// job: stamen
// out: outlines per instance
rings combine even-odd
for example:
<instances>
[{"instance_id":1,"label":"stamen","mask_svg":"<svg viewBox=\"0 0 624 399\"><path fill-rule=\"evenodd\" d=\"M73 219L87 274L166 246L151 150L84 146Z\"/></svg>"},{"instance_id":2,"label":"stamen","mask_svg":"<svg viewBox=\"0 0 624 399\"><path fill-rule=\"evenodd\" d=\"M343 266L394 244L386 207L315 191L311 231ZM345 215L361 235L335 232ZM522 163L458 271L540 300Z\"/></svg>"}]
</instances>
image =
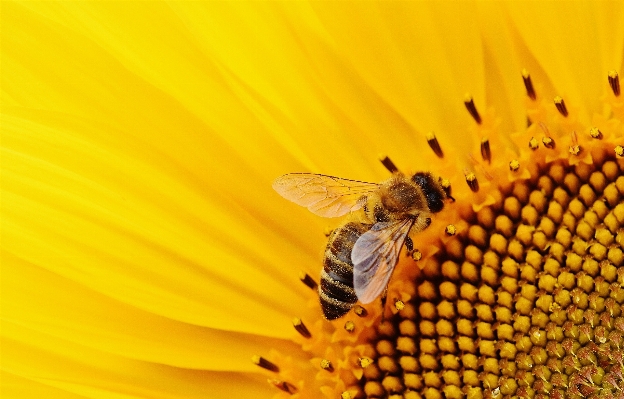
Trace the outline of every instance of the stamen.
<instances>
[{"instance_id":1,"label":"stamen","mask_svg":"<svg viewBox=\"0 0 624 399\"><path fill-rule=\"evenodd\" d=\"M405 308L405 304L404 302L400 300L396 300L395 303L395 308L399 311L403 310Z\"/></svg>"},{"instance_id":2,"label":"stamen","mask_svg":"<svg viewBox=\"0 0 624 399\"><path fill-rule=\"evenodd\" d=\"M300 318L294 318L292 322L295 328L303 337L307 338L311 338L311 334Z\"/></svg>"},{"instance_id":3,"label":"stamen","mask_svg":"<svg viewBox=\"0 0 624 399\"><path fill-rule=\"evenodd\" d=\"M566 107L563 99L559 96L558 96L554 98L554 102L557 109L560 113L562 116L567 117L568 115L568 111Z\"/></svg>"},{"instance_id":4,"label":"stamen","mask_svg":"<svg viewBox=\"0 0 624 399\"><path fill-rule=\"evenodd\" d=\"M601 131L597 128L596 127L592 127L590 130L590 136L595 139L602 139L602 135Z\"/></svg>"},{"instance_id":5,"label":"stamen","mask_svg":"<svg viewBox=\"0 0 624 399\"><path fill-rule=\"evenodd\" d=\"M388 171L393 174L398 172L399 171L395 164L392 161L388 156L382 154L379 158L381 162Z\"/></svg>"},{"instance_id":6,"label":"stamen","mask_svg":"<svg viewBox=\"0 0 624 399\"><path fill-rule=\"evenodd\" d=\"M610 85L613 92L615 96L619 96L620 95L620 91L619 78L617 71L613 70L610 70L608 74L609 85Z\"/></svg>"},{"instance_id":7,"label":"stamen","mask_svg":"<svg viewBox=\"0 0 624 399\"><path fill-rule=\"evenodd\" d=\"M448 224L445 229L445 233L450 236L452 236L456 234L457 230L455 226L451 224Z\"/></svg>"},{"instance_id":8,"label":"stamen","mask_svg":"<svg viewBox=\"0 0 624 399\"><path fill-rule=\"evenodd\" d=\"M358 364L359 362L360 367L365 368L373 364L373 360L371 358L367 357L362 357L358 359Z\"/></svg>"},{"instance_id":9,"label":"stamen","mask_svg":"<svg viewBox=\"0 0 624 399\"><path fill-rule=\"evenodd\" d=\"M472 172L469 172L465 173L465 178L468 185L473 192L477 192L479 188L477 179L476 175Z\"/></svg>"},{"instance_id":10,"label":"stamen","mask_svg":"<svg viewBox=\"0 0 624 399\"><path fill-rule=\"evenodd\" d=\"M473 118L477 124L481 124L482 121L480 116L477 110L472 97L470 94L466 94L464 101L464 103L468 111Z\"/></svg>"},{"instance_id":11,"label":"stamen","mask_svg":"<svg viewBox=\"0 0 624 399\"><path fill-rule=\"evenodd\" d=\"M534 138L536 137L532 137L529 142L529 148L533 150L536 150L539 146L539 142Z\"/></svg>"},{"instance_id":12,"label":"stamen","mask_svg":"<svg viewBox=\"0 0 624 399\"><path fill-rule=\"evenodd\" d=\"M334 370L333 366L330 360L324 359L322 359L320 363L320 367L324 370L326 370L330 372L333 372Z\"/></svg>"},{"instance_id":13,"label":"stamen","mask_svg":"<svg viewBox=\"0 0 624 399\"><path fill-rule=\"evenodd\" d=\"M350 333L354 331L355 327L355 323L352 321L347 321L344 326L344 329L348 332Z\"/></svg>"},{"instance_id":14,"label":"stamen","mask_svg":"<svg viewBox=\"0 0 624 399\"><path fill-rule=\"evenodd\" d=\"M426 139L430 147L439 158L443 158L443 152L435 135L433 132L430 132L426 134Z\"/></svg>"},{"instance_id":15,"label":"stamen","mask_svg":"<svg viewBox=\"0 0 624 399\"><path fill-rule=\"evenodd\" d=\"M253 363L267 370L274 372L279 372L279 367L273 363L262 357L258 355L254 355L251 359Z\"/></svg>"},{"instance_id":16,"label":"stamen","mask_svg":"<svg viewBox=\"0 0 624 399\"><path fill-rule=\"evenodd\" d=\"M355 305L353 308L354 313L358 316L360 317L364 317L367 316L368 313L366 309L359 305Z\"/></svg>"},{"instance_id":17,"label":"stamen","mask_svg":"<svg viewBox=\"0 0 624 399\"><path fill-rule=\"evenodd\" d=\"M580 146L578 145L574 145L569 147L569 152L571 155L575 155L575 156L579 154L580 152Z\"/></svg>"},{"instance_id":18,"label":"stamen","mask_svg":"<svg viewBox=\"0 0 624 399\"><path fill-rule=\"evenodd\" d=\"M514 159L515 160L510 161L509 166L511 171L516 171L519 169L520 165L519 161Z\"/></svg>"},{"instance_id":19,"label":"stamen","mask_svg":"<svg viewBox=\"0 0 624 399\"><path fill-rule=\"evenodd\" d=\"M317 289L318 285L314 279L309 275L306 273L302 271L299 276L299 278L304 284L310 288L310 289L315 290Z\"/></svg>"},{"instance_id":20,"label":"stamen","mask_svg":"<svg viewBox=\"0 0 624 399\"><path fill-rule=\"evenodd\" d=\"M344 391L341 395L341 399L353 399L353 397L349 391Z\"/></svg>"},{"instance_id":21,"label":"stamen","mask_svg":"<svg viewBox=\"0 0 624 399\"><path fill-rule=\"evenodd\" d=\"M293 394L297 392L297 388L293 385L285 381L273 379L268 379L267 381L274 386L279 389L290 394Z\"/></svg>"},{"instance_id":22,"label":"stamen","mask_svg":"<svg viewBox=\"0 0 624 399\"><path fill-rule=\"evenodd\" d=\"M522 70L522 75L527 95L531 100L535 100L536 98L536 93L533 86L529 72L525 69Z\"/></svg>"},{"instance_id":23,"label":"stamen","mask_svg":"<svg viewBox=\"0 0 624 399\"><path fill-rule=\"evenodd\" d=\"M418 261L422 259L422 252L421 252L418 250L414 250L412 253L412 258L414 261Z\"/></svg>"},{"instance_id":24,"label":"stamen","mask_svg":"<svg viewBox=\"0 0 624 399\"><path fill-rule=\"evenodd\" d=\"M616 146L614 150L616 155L619 157L624 157L624 147L619 145L617 146Z\"/></svg>"},{"instance_id":25,"label":"stamen","mask_svg":"<svg viewBox=\"0 0 624 399\"><path fill-rule=\"evenodd\" d=\"M483 137L481 141L481 153L483 160L488 162L488 164L491 160L491 151L489 142L488 138Z\"/></svg>"},{"instance_id":26,"label":"stamen","mask_svg":"<svg viewBox=\"0 0 624 399\"><path fill-rule=\"evenodd\" d=\"M555 144L554 140L550 137L543 137L542 140L542 142L546 148L552 149L555 148Z\"/></svg>"}]
</instances>

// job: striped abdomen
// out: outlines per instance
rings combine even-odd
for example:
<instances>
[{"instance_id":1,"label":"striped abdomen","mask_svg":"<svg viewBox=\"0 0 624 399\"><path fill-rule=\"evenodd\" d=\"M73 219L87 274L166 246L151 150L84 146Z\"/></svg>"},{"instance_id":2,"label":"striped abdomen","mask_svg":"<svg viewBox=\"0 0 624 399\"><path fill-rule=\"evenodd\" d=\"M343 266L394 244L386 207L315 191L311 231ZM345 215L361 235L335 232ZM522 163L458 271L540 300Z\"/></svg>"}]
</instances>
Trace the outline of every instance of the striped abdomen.
<instances>
[{"instance_id":1,"label":"striped abdomen","mask_svg":"<svg viewBox=\"0 0 624 399\"><path fill-rule=\"evenodd\" d=\"M330 236L324 255L324 266L321 272L319 291L320 303L325 317L329 320L340 318L350 310L357 301L357 297L353 287L353 264L351 258L352 249L359 237L371 228L371 224L349 222L333 231Z\"/></svg>"}]
</instances>

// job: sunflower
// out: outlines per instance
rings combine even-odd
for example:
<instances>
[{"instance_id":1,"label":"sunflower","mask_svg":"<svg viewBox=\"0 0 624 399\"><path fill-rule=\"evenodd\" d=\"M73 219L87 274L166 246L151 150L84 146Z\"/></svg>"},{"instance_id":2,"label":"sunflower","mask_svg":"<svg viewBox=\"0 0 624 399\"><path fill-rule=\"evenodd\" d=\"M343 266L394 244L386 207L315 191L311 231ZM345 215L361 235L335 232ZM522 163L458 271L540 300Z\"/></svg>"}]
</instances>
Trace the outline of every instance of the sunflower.
<instances>
[{"instance_id":1,"label":"sunflower","mask_svg":"<svg viewBox=\"0 0 624 399\"><path fill-rule=\"evenodd\" d=\"M624 37L623 8L620 2L485 3L145 2L2 2L2 188L1 390L4 398L198 398L213 397L372 398L621 397L624 386L623 364L624 198L624 105L619 87ZM305 171L376 182L390 175L376 159L386 153L402 172L428 170L444 178L454 199L416 240L412 257L402 256L389 287L387 304L358 305L341 320L330 322L322 318L316 292L325 234L341 222L317 217L281 199L270 187L274 178L286 172Z\"/></svg>"}]
</instances>

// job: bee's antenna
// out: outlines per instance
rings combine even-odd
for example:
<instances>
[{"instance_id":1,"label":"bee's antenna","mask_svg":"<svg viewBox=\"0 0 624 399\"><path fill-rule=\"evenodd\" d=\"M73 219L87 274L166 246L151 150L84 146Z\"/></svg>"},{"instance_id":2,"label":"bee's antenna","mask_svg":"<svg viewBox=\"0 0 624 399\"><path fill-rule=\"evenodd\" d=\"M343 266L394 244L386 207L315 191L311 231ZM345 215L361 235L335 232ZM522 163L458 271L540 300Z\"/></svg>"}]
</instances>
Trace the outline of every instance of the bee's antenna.
<instances>
[{"instance_id":1,"label":"bee's antenna","mask_svg":"<svg viewBox=\"0 0 624 399\"><path fill-rule=\"evenodd\" d=\"M399 172L398 168L396 166L388 156L382 153L379 157L380 162L383 164L390 173L394 174Z\"/></svg>"}]
</instances>

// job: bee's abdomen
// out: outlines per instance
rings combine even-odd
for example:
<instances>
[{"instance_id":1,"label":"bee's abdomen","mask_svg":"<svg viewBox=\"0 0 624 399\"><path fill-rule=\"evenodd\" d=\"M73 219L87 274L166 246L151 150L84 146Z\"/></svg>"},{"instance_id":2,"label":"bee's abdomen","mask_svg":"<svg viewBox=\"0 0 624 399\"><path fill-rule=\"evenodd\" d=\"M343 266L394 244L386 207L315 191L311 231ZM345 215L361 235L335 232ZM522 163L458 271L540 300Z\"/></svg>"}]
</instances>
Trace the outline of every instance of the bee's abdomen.
<instances>
[{"instance_id":1,"label":"bee's abdomen","mask_svg":"<svg viewBox=\"0 0 624 399\"><path fill-rule=\"evenodd\" d=\"M326 318L332 320L340 317L347 313L358 300L353 287L353 264L351 258L351 252L355 243L360 236L370 229L371 225L360 223L356 223L350 222L333 231L329 238L324 257L324 265L321 275L321 282L319 288L319 294L321 307Z\"/></svg>"}]
</instances>

